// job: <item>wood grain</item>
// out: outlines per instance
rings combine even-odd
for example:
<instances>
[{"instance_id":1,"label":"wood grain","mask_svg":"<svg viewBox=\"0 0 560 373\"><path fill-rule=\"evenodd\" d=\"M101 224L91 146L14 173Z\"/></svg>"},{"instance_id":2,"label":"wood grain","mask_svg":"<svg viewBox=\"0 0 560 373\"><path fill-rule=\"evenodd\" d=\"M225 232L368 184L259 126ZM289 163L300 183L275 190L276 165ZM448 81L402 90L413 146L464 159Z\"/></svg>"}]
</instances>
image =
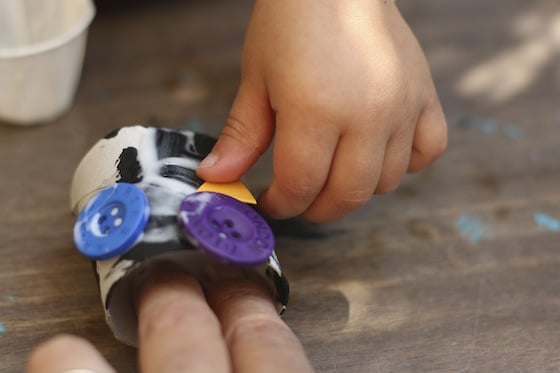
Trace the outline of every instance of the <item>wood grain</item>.
<instances>
[{"instance_id":1,"label":"wood grain","mask_svg":"<svg viewBox=\"0 0 560 373\"><path fill-rule=\"evenodd\" d=\"M425 172L408 176L394 194L375 197L366 207L339 221L319 226L295 220L273 224L278 236L278 253L294 292L285 320L300 337L317 372L403 372L438 371L548 372L560 370L560 275L560 232L536 219L538 213L560 220L560 104L558 100L557 55L516 73L536 69L529 82L501 102L490 99L496 83L482 81L477 94L470 96L458 88L461 79L477 68L499 73L501 55L514 57L526 42L544 37L544 31L560 13L557 1L496 0L491 8L483 1L456 2L428 0L421 2L405 1L398 3L426 51L450 125L449 149L439 162ZM73 249L68 194L72 172L87 149L110 129L127 124L158 124L176 128L189 128L218 134L237 89L243 33L251 1L152 1L100 12L92 27L81 85L74 107L62 120L29 129L0 125L0 250L4 258L0 263L0 372L20 372L31 348L56 333L73 333L89 338L120 372L137 372L135 351L115 341L105 323L90 264ZM268 153L249 175L249 183L255 191L264 188L271 175Z\"/></svg>"}]
</instances>

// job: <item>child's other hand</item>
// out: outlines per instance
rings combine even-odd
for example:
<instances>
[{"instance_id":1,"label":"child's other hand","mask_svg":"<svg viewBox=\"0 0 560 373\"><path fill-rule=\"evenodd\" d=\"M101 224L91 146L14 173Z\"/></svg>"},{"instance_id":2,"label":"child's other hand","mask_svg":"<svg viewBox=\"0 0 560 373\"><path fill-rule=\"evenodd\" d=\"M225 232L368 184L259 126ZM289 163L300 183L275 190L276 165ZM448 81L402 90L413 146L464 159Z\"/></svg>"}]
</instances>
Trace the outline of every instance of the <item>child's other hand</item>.
<instances>
[{"instance_id":1,"label":"child's other hand","mask_svg":"<svg viewBox=\"0 0 560 373\"><path fill-rule=\"evenodd\" d=\"M258 200L264 213L276 218L285 218L300 215L311 221L320 222L333 220L365 204L374 193L385 193L395 189L407 171L417 171L429 165L444 151L447 141L447 125L422 50L392 0L338 0L334 1L294 0L271 1L256 0L247 31L242 62L242 81L226 125L210 157L198 170L200 176L208 181L221 182L236 180L250 168L275 137L273 157L273 182Z\"/></svg>"}]
</instances>

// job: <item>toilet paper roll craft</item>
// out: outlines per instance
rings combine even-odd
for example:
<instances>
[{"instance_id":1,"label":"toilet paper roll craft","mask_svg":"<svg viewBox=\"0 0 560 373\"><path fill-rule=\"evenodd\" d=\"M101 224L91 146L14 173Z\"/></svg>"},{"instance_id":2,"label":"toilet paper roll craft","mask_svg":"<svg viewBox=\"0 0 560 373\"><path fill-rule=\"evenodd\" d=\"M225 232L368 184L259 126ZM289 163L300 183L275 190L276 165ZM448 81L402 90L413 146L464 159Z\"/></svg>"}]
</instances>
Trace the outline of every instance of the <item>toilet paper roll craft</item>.
<instances>
[{"instance_id":1,"label":"toilet paper roll craft","mask_svg":"<svg viewBox=\"0 0 560 373\"><path fill-rule=\"evenodd\" d=\"M107 321L115 336L124 343L135 346L137 342L137 317L132 298L134 284L142 269L158 260L170 260L201 280L208 274L227 267L239 268L247 277L263 282L271 292L281 314L285 310L289 296L289 285L276 255L274 235L267 223L253 207L255 199L242 182L220 184L206 183L195 174L197 166L213 147L215 139L199 133L144 126L129 126L115 130L99 141L88 151L77 167L73 178L70 196L72 211L77 217L74 227L74 239L77 250L92 261Z\"/></svg>"}]
</instances>

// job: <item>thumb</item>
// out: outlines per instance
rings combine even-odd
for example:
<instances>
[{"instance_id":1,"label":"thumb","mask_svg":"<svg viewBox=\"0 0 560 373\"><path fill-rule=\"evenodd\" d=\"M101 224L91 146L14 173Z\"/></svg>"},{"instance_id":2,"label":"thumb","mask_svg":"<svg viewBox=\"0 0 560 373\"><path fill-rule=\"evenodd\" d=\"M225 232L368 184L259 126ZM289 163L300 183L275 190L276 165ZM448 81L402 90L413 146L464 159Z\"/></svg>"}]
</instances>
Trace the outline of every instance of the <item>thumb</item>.
<instances>
[{"instance_id":1,"label":"thumb","mask_svg":"<svg viewBox=\"0 0 560 373\"><path fill-rule=\"evenodd\" d=\"M198 176L207 181L216 182L228 182L238 180L257 160L270 144L274 133L272 112L264 85L256 84L247 80L243 80L231 109L225 126L211 152L200 164L197 170Z\"/></svg>"}]
</instances>

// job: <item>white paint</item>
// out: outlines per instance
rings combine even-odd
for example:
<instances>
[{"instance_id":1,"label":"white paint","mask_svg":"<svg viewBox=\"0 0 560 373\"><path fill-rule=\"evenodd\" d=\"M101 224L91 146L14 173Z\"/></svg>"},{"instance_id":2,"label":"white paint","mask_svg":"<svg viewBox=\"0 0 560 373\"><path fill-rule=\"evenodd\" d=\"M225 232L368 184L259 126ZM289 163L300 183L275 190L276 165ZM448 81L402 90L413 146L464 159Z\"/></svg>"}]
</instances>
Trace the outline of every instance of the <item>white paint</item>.
<instances>
[{"instance_id":1,"label":"white paint","mask_svg":"<svg viewBox=\"0 0 560 373\"><path fill-rule=\"evenodd\" d=\"M172 157L158 160L158 151L156 142L158 129L137 126L122 128L115 137L100 140L86 155L76 170L71 191L71 204L76 213L80 211L90 198L102 189L119 181L117 162L124 148L133 147L137 149L137 160L141 168L141 181L135 184L146 195L150 209L150 216L178 216L180 205L185 197L195 192L196 188L180 181L159 175L163 166L172 165L183 167L195 171L199 161L195 158ZM107 310L108 294L116 284L126 283L130 277L125 278L133 269L143 264L132 260L122 260L121 256L96 262L101 298L106 311L107 321L117 336L135 336L135 325L129 325L129 317L134 311L130 304L111 301L111 307ZM177 224L170 224L160 227L150 226L142 233L133 246L141 242L150 243L160 243L178 241L181 235ZM175 253L157 253L153 257L169 257L177 258L188 257L188 261L178 260L180 265L189 266L189 271L197 275L203 270L202 263L208 263L211 259L196 250L186 250ZM266 277L267 264L262 264L253 272L264 281L276 297L278 296L274 282ZM199 202L195 213L199 213L212 199L212 193L202 193L193 198ZM274 252L267 265L281 277L282 271ZM186 148L191 152L195 152L194 133L182 132L187 138ZM135 344L134 338L123 338L124 343ZM188 221L189 213L181 212L180 218ZM114 216L119 212L114 210L109 212ZM97 229L95 235L104 235ZM98 224L93 224L92 228L98 228ZM118 320L111 317L118 314ZM282 304L281 310L285 308Z\"/></svg>"}]
</instances>

